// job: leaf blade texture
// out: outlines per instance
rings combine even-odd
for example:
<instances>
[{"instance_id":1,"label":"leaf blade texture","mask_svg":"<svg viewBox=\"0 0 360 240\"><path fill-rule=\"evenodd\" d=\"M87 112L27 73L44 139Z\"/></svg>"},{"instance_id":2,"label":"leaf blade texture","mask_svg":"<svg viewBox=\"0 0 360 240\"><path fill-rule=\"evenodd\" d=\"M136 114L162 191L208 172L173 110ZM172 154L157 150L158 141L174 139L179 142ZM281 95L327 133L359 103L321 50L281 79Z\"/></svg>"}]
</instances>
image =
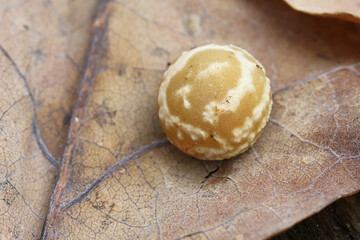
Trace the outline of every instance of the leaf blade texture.
<instances>
[{"instance_id":1,"label":"leaf blade texture","mask_svg":"<svg viewBox=\"0 0 360 240\"><path fill-rule=\"evenodd\" d=\"M305 15L293 11L282 1L229 1L225 5L216 0L203 2L185 1L77 1L70 3L66 1L41 3L16 1L2 5L0 68L1 105L0 110L0 180L1 238L39 239L45 226L50 226L54 235L44 235L44 239L117 239L138 237L142 239L227 239L234 237L247 239L267 238L287 228L320 210L340 197L359 191L360 181L359 149L360 77L360 27L354 23ZM222 44L232 43L247 49L263 64L272 83L274 105L270 121L255 146L239 157L221 162L195 161L177 150L166 141L157 118L156 98L158 86L167 63L173 61L182 51L211 42ZM59 211L51 226L45 218L54 204L51 200L64 164L63 152L69 145L71 118L79 124L74 149L68 163L69 171L57 204ZM81 79L85 79L88 69L93 69L94 78L80 118L75 119L76 105L81 99ZM104 16L106 21L103 38L98 45L98 54L92 58L91 43ZM99 9L110 9L105 15Z\"/></svg>"}]
</instances>

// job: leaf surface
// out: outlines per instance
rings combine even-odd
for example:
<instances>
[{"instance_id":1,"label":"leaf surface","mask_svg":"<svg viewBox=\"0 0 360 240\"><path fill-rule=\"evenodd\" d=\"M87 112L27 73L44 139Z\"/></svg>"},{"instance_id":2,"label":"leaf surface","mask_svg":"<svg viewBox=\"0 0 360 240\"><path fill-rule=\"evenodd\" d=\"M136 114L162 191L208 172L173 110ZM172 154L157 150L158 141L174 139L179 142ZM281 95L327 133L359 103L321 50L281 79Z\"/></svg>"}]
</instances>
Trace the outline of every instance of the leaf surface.
<instances>
[{"instance_id":1,"label":"leaf surface","mask_svg":"<svg viewBox=\"0 0 360 240\"><path fill-rule=\"evenodd\" d=\"M0 132L0 239L39 239L43 227L56 174L56 167L63 152L68 126L69 119L76 97L76 91L81 73L82 63L87 46L89 33L95 1L0 1Z\"/></svg>"},{"instance_id":2,"label":"leaf surface","mask_svg":"<svg viewBox=\"0 0 360 240\"><path fill-rule=\"evenodd\" d=\"M10 207L5 200L0 203L2 235L9 239L16 231L20 238L40 238L45 217L44 239L117 239L122 238L161 239L228 239L233 237L248 239L266 238L284 230L321 209L342 196L351 194L360 190L360 151L359 147L360 121L360 26L353 23L304 15L293 11L281 1L229 1L225 4L218 0L204 1L120 1L101 1L96 8L95 2L81 1L40 4L21 2L14 8L4 7L1 24L14 26L3 29L0 60L1 71L0 84L6 95L1 96L0 121L2 155L0 159L1 197L12 201ZM186 156L166 141L157 117L156 100L159 83L168 62L172 62L182 51L211 42L222 44L232 43L248 50L263 64L272 83L274 104L271 119L257 143L248 151L235 159L209 162L196 160ZM31 25L37 28L31 41L26 42ZM33 56L34 52L46 53L41 58ZM20 15L26 20L29 29L23 26Z\"/></svg>"},{"instance_id":3,"label":"leaf surface","mask_svg":"<svg viewBox=\"0 0 360 240\"><path fill-rule=\"evenodd\" d=\"M330 16L336 17L342 19L359 23L360 21L360 0L344 0L340 2L335 0L285 0L290 6L299 11L315 15Z\"/></svg>"}]
</instances>

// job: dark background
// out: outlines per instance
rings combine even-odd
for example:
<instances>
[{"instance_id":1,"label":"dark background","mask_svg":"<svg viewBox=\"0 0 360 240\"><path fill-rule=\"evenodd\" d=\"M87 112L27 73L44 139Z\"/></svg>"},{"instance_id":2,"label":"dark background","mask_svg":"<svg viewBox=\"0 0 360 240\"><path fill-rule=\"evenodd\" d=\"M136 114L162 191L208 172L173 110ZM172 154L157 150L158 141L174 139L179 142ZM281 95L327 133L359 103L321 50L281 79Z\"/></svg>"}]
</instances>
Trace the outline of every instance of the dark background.
<instances>
[{"instance_id":1,"label":"dark background","mask_svg":"<svg viewBox=\"0 0 360 240\"><path fill-rule=\"evenodd\" d=\"M288 230L270 239L272 240L304 240L308 239L321 240L325 239L338 240L355 240L360 239L360 193L355 194L355 195L343 198L335 202L317 214L297 224Z\"/></svg>"}]
</instances>

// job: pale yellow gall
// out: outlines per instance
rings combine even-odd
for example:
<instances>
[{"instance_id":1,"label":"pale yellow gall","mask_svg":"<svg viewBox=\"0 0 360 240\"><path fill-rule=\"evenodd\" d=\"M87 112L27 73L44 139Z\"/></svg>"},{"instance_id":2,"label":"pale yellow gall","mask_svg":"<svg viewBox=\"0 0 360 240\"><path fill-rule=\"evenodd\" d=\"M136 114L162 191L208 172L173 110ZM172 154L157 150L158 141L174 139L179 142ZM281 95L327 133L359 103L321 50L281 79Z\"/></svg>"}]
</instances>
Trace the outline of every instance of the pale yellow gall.
<instances>
[{"instance_id":1,"label":"pale yellow gall","mask_svg":"<svg viewBox=\"0 0 360 240\"><path fill-rule=\"evenodd\" d=\"M261 134L269 118L272 104L270 82L262 66L254 57L244 50L232 45L223 46L213 44L199 47L183 53L166 71L160 86L158 96L158 108L161 125L170 142L187 154L199 159L210 160L219 160L233 157L245 151L254 144Z\"/></svg>"}]
</instances>

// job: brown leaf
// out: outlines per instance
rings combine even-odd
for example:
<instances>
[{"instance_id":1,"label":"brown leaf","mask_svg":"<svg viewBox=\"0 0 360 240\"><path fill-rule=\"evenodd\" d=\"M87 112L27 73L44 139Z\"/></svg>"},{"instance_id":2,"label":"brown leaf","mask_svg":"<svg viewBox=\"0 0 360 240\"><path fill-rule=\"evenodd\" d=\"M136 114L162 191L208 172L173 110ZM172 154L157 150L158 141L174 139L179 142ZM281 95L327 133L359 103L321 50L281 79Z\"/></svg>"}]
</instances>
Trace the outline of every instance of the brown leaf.
<instances>
[{"instance_id":1,"label":"brown leaf","mask_svg":"<svg viewBox=\"0 0 360 240\"><path fill-rule=\"evenodd\" d=\"M83 58L88 42L89 28L91 24L91 15L96 1L83 0L74 2L62 1L10 1L2 2L0 8L0 133L0 239L39 239L43 227L56 174L56 169L52 164L56 166L62 154L67 133L68 121L76 96L76 90L81 72Z\"/></svg>"},{"instance_id":2,"label":"brown leaf","mask_svg":"<svg viewBox=\"0 0 360 240\"><path fill-rule=\"evenodd\" d=\"M293 8L296 10L314 15L329 16L335 17L346 20L360 23L360 0L345 0L341 1L333 0L283 0L286 2Z\"/></svg>"},{"instance_id":3,"label":"brown leaf","mask_svg":"<svg viewBox=\"0 0 360 240\"><path fill-rule=\"evenodd\" d=\"M268 237L287 228L321 209L343 195L354 193L360 189L360 151L359 147L360 123L360 27L352 23L303 15L293 11L283 3L265 0L245 1L183 1L137 0L100 1L96 8L93 1L78 0L73 2L26 2L2 7L0 67L0 88L2 92L0 110L0 157L0 207L1 215L0 236L6 238L13 236L25 239L39 239L47 215L44 231L44 239L64 238L73 239L165 238L212 239L251 239ZM171 62L184 50L210 42L235 44L246 49L259 59L267 70L274 92L274 104L271 119L262 136L252 149L236 158L220 162L199 161L186 156L167 142L157 119L156 98L158 86L167 62ZM57 166L57 159L64 152L53 190L56 173L50 162ZM93 11L96 16L93 25L91 19ZM36 125L32 124L36 112Z\"/></svg>"}]
</instances>

